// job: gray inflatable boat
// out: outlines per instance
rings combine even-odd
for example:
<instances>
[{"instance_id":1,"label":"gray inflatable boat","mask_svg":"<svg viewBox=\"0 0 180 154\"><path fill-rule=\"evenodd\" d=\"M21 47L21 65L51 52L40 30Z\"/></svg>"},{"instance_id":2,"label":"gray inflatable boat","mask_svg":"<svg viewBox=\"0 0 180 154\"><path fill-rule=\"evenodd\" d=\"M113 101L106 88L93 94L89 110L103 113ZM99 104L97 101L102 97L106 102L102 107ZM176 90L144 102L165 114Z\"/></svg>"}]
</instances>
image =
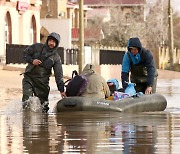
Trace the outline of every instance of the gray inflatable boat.
<instances>
[{"instance_id":1,"label":"gray inflatable boat","mask_svg":"<svg viewBox=\"0 0 180 154\"><path fill-rule=\"evenodd\" d=\"M127 112L148 112L159 111L163 111L165 110L167 105L167 101L164 96L163 96L159 94L153 94L149 95L145 95L137 96L130 97L115 101L113 100L100 99L96 98L84 97L67 97L62 99L58 101L57 106L57 112L72 111L108 111Z\"/></svg>"}]
</instances>

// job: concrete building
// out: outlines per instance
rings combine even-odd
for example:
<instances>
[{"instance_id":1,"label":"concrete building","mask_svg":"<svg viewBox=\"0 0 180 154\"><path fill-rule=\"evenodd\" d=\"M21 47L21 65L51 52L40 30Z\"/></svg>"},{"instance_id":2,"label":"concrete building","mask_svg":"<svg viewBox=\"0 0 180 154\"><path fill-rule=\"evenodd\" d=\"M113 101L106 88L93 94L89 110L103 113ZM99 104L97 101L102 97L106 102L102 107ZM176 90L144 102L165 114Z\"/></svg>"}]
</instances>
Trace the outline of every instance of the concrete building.
<instances>
[{"instance_id":1,"label":"concrete building","mask_svg":"<svg viewBox=\"0 0 180 154\"><path fill-rule=\"evenodd\" d=\"M0 12L1 16L0 21L0 35L1 33L0 42L0 63L6 63L6 44L29 45L36 42L40 42L44 43L46 39L48 34L53 31L58 32L61 36L61 42L60 47L71 48L71 31L72 27L78 27L78 9L79 11L78 4L71 3L67 0L10 0L0 0Z\"/></svg>"},{"instance_id":2,"label":"concrete building","mask_svg":"<svg viewBox=\"0 0 180 154\"><path fill-rule=\"evenodd\" d=\"M93 19L99 17L103 19L103 23L104 25L111 20L111 25L113 29L115 24L118 24L113 20L113 16L117 17L119 12L125 17L124 22L123 20L124 25L122 26L126 27L130 25L130 19L131 19L133 15L138 17L137 21L138 19L139 24L143 24L145 20L145 10L146 0L84 0L84 4L88 9L85 14L86 20L85 18L85 23L91 23ZM94 27L90 29L86 28L86 24L85 26L85 43L89 45L99 44L99 41L106 36L105 34L106 32L102 29L101 29ZM72 31L73 33L72 38L73 44L77 44L78 28L79 27L73 27ZM78 4L78 0L70 0L69 1L74 3L72 4ZM115 11L117 10L122 10L117 13Z\"/></svg>"},{"instance_id":3,"label":"concrete building","mask_svg":"<svg viewBox=\"0 0 180 154\"><path fill-rule=\"evenodd\" d=\"M6 44L19 44L28 45L40 41L40 7L42 3L42 0L0 0L0 16L1 14L0 23L0 63L5 63L6 51Z\"/></svg>"},{"instance_id":4,"label":"concrete building","mask_svg":"<svg viewBox=\"0 0 180 154\"><path fill-rule=\"evenodd\" d=\"M45 41L47 36L47 32L49 33L53 31L54 31L60 34L61 36L61 41L60 46L66 48L71 48L71 43L72 45L73 40L72 40L74 37L72 35L79 27L79 5L77 2L77 0L53 0L55 1L49 0L43 0L42 2L42 6L40 15L41 19L41 25L43 26L41 30L41 42L43 42ZM88 7L84 5L84 22L86 26L87 24L87 18L86 14L88 9ZM78 43L78 38L74 38L76 39Z\"/></svg>"},{"instance_id":5,"label":"concrete building","mask_svg":"<svg viewBox=\"0 0 180 154\"><path fill-rule=\"evenodd\" d=\"M42 3L42 5L40 13L41 22L40 22L42 27L41 28L41 41L43 44L46 40L48 34L52 32L56 32L60 34L61 38L60 46L66 48L71 48L71 36L72 20L69 16L70 9L69 11L68 6L68 1L66 0L43 0Z\"/></svg>"},{"instance_id":6,"label":"concrete building","mask_svg":"<svg viewBox=\"0 0 180 154\"><path fill-rule=\"evenodd\" d=\"M0 0L0 12L1 16L0 21L0 35L1 33L0 42L0 63L4 63L6 55L6 44L16 44L29 45L36 42L40 42L44 43L49 33L53 31L58 32L61 36L61 40L60 47L71 48L71 43L78 44L79 38L78 34L79 28L79 7L78 0ZM95 0L84 0L84 13L85 35L85 43L92 44L89 42L96 42L103 37L102 30L100 29L87 29L86 27L88 19L88 15L93 13L98 14L108 15L105 19L109 20L109 11L107 8L111 7L118 6L122 7L125 14L130 14L130 10L135 6L142 7L144 6L145 0L138 0L134 1L128 0L121 0L111 1L107 0L103 1ZM101 13L96 11L100 9ZM101 10L106 10L106 13Z\"/></svg>"}]
</instances>

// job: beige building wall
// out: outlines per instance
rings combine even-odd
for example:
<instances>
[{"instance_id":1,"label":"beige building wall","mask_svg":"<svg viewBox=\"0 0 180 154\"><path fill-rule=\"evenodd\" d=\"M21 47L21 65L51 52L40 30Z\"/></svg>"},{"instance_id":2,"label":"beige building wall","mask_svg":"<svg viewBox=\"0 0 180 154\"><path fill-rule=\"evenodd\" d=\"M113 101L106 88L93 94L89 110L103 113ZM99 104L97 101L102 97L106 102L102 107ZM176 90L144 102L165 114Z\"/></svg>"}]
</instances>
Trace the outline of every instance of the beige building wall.
<instances>
[{"instance_id":1,"label":"beige building wall","mask_svg":"<svg viewBox=\"0 0 180 154\"><path fill-rule=\"evenodd\" d=\"M3 18L5 13L4 13L6 9L5 7L0 6L0 13L1 17L0 22L0 36L1 34L0 41L0 57L3 57L5 54L5 39L4 35L5 27L5 23L4 18Z\"/></svg>"},{"instance_id":2,"label":"beige building wall","mask_svg":"<svg viewBox=\"0 0 180 154\"><path fill-rule=\"evenodd\" d=\"M69 19L71 19L72 27L73 28L79 28L79 6L78 4L68 3L68 0L44 0L42 2L42 6L41 13L40 15L41 19L48 18ZM84 9L85 25L87 24L86 22L87 20L86 13L88 9L87 6L84 5Z\"/></svg>"},{"instance_id":3,"label":"beige building wall","mask_svg":"<svg viewBox=\"0 0 180 154\"><path fill-rule=\"evenodd\" d=\"M60 20L56 18L51 18L47 19L41 19L41 25L47 29L49 33L54 32L55 32L59 33L61 37L60 46L66 48L71 48L71 26L72 24L70 19L62 19Z\"/></svg>"},{"instance_id":4,"label":"beige building wall","mask_svg":"<svg viewBox=\"0 0 180 154\"><path fill-rule=\"evenodd\" d=\"M43 0L42 3L41 15L39 16L43 19L44 18L67 18L67 1L69 0Z\"/></svg>"},{"instance_id":5,"label":"beige building wall","mask_svg":"<svg viewBox=\"0 0 180 154\"><path fill-rule=\"evenodd\" d=\"M32 33L31 30L32 18L34 15L36 26L36 34L37 32L36 39L37 41L35 42L40 42L40 27L41 29L40 20L40 12L38 11L34 11L30 10L26 12L19 18L19 25L20 29L19 34L20 38L19 43L27 45L29 45L33 43L31 39L30 34Z\"/></svg>"},{"instance_id":6,"label":"beige building wall","mask_svg":"<svg viewBox=\"0 0 180 154\"><path fill-rule=\"evenodd\" d=\"M10 2L6 2L5 0L1 0L0 3L0 16L1 14L0 23L0 63L5 63L6 53L6 42L10 44L14 44L29 45L36 42L40 42L40 6L42 1L40 0L24 0L22 1L29 4L26 10L19 12L18 7L17 8L19 0L10 0ZM9 15L10 23L11 23L7 29L7 23L6 18L7 20L7 14ZM7 42L6 37L6 33L4 33L8 30L10 39L7 40L12 40ZM33 24L31 23L34 22Z\"/></svg>"},{"instance_id":7,"label":"beige building wall","mask_svg":"<svg viewBox=\"0 0 180 154\"><path fill-rule=\"evenodd\" d=\"M58 17L61 18L67 18L67 0L58 0Z\"/></svg>"}]
</instances>

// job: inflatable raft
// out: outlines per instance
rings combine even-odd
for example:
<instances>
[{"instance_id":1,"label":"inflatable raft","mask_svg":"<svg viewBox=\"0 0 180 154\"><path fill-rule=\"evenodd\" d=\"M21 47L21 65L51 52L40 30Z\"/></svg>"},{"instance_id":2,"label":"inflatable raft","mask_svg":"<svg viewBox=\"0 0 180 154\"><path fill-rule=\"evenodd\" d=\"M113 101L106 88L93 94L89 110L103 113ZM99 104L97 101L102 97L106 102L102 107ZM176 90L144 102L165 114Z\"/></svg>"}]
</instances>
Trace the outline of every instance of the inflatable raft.
<instances>
[{"instance_id":1,"label":"inflatable raft","mask_svg":"<svg viewBox=\"0 0 180 154\"><path fill-rule=\"evenodd\" d=\"M159 94L153 94L149 95L145 95L137 96L130 97L115 101L113 100L100 99L96 98L84 97L67 97L62 99L58 101L57 106L57 112L72 111L108 111L127 112L148 112L159 111L163 111L165 110L167 105L167 101L164 96L163 96Z\"/></svg>"}]
</instances>

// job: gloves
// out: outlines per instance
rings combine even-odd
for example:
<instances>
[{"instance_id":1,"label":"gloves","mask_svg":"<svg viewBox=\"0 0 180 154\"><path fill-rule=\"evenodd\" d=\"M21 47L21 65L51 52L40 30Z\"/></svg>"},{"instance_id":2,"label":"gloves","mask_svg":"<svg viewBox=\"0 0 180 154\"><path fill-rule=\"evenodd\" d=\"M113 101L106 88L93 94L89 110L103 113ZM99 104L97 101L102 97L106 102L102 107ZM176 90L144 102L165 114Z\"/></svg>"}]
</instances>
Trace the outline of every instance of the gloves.
<instances>
[{"instance_id":1,"label":"gloves","mask_svg":"<svg viewBox=\"0 0 180 154\"><path fill-rule=\"evenodd\" d=\"M121 75L122 86L125 90L127 88L129 81L129 73L122 72Z\"/></svg>"}]
</instances>

